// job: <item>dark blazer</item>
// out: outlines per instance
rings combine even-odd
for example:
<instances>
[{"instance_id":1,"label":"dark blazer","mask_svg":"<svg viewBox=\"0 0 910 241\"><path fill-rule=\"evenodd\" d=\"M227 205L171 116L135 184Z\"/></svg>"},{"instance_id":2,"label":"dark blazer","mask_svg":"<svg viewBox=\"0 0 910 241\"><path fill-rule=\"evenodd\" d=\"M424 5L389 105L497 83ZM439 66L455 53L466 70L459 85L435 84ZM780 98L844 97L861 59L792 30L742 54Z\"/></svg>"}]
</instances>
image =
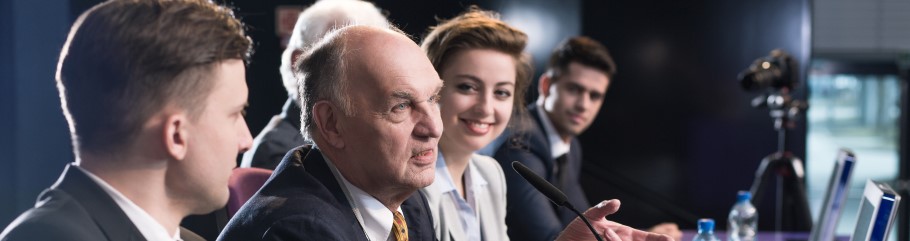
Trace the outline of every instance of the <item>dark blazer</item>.
<instances>
[{"instance_id":1,"label":"dark blazer","mask_svg":"<svg viewBox=\"0 0 910 241\"><path fill-rule=\"evenodd\" d=\"M288 99L284 105L280 115L275 115L259 134L255 138L251 149L243 154L240 167L256 167L274 170L288 152L296 147L307 144L301 133L301 112L300 108L293 99Z\"/></svg>"},{"instance_id":2,"label":"dark blazer","mask_svg":"<svg viewBox=\"0 0 910 241\"><path fill-rule=\"evenodd\" d=\"M367 240L363 229L358 222L344 193L319 150L307 145L296 148L289 152L270 178L258 192L241 207L222 232L218 240L235 240L239 241L258 240ZM435 240L431 213L425 197L418 191L401 205L408 226L409 240Z\"/></svg>"},{"instance_id":3,"label":"dark blazer","mask_svg":"<svg viewBox=\"0 0 910 241\"><path fill-rule=\"evenodd\" d=\"M7 227L0 236L0 240L6 241L19 240L80 240L141 241L146 240L124 212L118 206L114 200L98 185L83 172L71 164L66 166L64 172L55 184L41 193L34 208L28 210L22 214ZM181 229L181 236L185 241L200 240L205 240L186 229Z\"/></svg>"},{"instance_id":4,"label":"dark blazer","mask_svg":"<svg viewBox=\"0 0 910 241\"><path fill-rule=\"evenodd\" d=\"M571 140L571 148L567 155L566 182L561 185L557 182L555 173L556 161L552 156L551 145L538 114L540 110L536 104L531 104L528 108L528 116L523 117L529 120L529 125L521 129L513 129L506 132L510 135L495 153L494 157L503 167L507 184L507 198L508 208L506 218L509 236L513 240L554 240L558 235L576 216L573 212L566 208L558 207L532 186L516 172L512 168L511 163L516 160L527 166L538 175L555 185L565 193L573 206L581 211L586 210L589 204L579 182L582 161L581 146L576 137Z\"/></svg>"}]
</instances>

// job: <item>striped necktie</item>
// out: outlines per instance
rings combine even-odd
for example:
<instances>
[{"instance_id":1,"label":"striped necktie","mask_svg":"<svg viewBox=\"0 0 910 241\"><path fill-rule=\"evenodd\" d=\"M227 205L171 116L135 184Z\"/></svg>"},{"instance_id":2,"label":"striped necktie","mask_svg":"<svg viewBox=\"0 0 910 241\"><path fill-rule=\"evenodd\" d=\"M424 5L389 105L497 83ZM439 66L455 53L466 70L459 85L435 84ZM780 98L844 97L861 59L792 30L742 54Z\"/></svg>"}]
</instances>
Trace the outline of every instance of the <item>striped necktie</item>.
<instances>
[{"instance_id":1,"label":"striped necktie","mask_svg":"<svg viewBox=\"0 0 910 241\"><path fill-rule=\"evenodd\" d=\"M396 241L408 241L408 230L406 222L404 218L400 212L396 211L394 213L394 220L392 229L392 233Z\"/></svg>"}]
</instances>

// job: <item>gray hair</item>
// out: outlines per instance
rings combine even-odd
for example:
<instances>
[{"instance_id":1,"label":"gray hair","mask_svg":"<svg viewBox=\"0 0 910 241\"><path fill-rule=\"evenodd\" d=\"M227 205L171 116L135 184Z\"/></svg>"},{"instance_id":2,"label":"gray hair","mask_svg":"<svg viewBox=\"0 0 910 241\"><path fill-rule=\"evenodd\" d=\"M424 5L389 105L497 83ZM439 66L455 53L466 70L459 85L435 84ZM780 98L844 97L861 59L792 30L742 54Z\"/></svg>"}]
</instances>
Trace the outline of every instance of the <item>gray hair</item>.
<instances>
[{"instance_id":1,"label":"gray hair","mask_svg":"<svg viewBox=\"0 0 910 241\"><path fill-rule=\"evenodd\" d=\"M359 0L320 0L302 12L298 18L287 47L282 54L280 70L284 85L289 95L297 99L299 94L297 76L292 68L295 64L292 59L294 51L304 51L321 39L329 32L343 26L358 25L364 25L385 28L391 25L378 7L371 3ZM302 101L297 103L303 105Z\"/></svg>"},{"instance_id":2,"label":"gray hair","mask_svg":"<svg viewBox=\"0 0 910 241\"><path fill-rule=\"evenodd\" d=\"M347 60L345 55L358 51L359 46L348 46L346 35L359 34L346 30L353 26L346 26L327 33L324 38L314 44L304 52L295 64L294 71L299 78L297 102L301 104L301 133L306 141L315 144L314 135L318 134L312 115L316 102L326 100L338 106L345 116L354 116L354 107L349 98L344 95L350 84L346 74ZM379 29L401 35L409 38L411 37L393 25L389 25Z\"/></svg>"}]
</instances>

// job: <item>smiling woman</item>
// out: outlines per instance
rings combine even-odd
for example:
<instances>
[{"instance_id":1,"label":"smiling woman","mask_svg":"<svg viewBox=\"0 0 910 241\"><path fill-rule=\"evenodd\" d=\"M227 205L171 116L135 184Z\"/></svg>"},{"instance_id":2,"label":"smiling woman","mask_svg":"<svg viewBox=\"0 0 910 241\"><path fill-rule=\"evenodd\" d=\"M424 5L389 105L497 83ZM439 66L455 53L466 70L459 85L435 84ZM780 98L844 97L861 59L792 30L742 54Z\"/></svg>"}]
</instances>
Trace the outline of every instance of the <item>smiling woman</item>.
<instances>
[{"instance_id":1,"label":"smiling woman","mask_svg":"<svg viewBox=\"0 0 910 241\"><path fill-rule=\"evenodd\" d=\"M496 160L475 153L498 137L510 122L513 112L523 110L523 94L529 83L530 59L524 51L528 37L522 32L502 22L495 13L472 8L466 12L433 28L424 39L422 46L446 84L440 94L440 113L444 129L439 145L440 151L436 165L436 181L424 189L433 213L437 238L443 240L508 240L505 222L506 192L504 174Z\"/></svg>"}]
</instances>

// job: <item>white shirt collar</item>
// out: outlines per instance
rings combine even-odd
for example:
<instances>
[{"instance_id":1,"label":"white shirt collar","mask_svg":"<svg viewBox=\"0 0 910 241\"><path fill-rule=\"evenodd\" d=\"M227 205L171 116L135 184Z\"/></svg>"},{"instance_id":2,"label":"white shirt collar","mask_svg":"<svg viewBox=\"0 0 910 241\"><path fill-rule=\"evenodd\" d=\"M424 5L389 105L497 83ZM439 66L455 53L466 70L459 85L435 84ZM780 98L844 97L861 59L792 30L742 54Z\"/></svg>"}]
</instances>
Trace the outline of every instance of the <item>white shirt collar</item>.
<instances>
[{"instance_id":1,"label":"white shirt collar","mask_svg":"<svg viewBox=\"0 0 910 241\"><path fill-rule=\"evenodd\" d=\"M461 222L462 232L466 235L468 240L481 240L481 234L480 221L478 217L475 191L482 190L488 183L478 171L473 163L473 159L468 161L468 165L463 174L465 185L466 200L457 192L456 187L446 165L446 162L441 152L438 155L436 167L436 178L434 182L439 182L441 189L443 198L449 198L456 204L456 208L459 212L458 217Z\"/></svg>"},{"instance_id":2,"label":"white shirt collar","mask_svg":"<svg viewBox=\"0 0 910 241\"><path fill-rule=\"evenodd\" d=\"M123 210L133 224L138 229L145 239L150 241L169 240L183 241L180 237L180 229L175 230L173 236L166 231L165 227L156 220L149 214L103 180L90 172L78 166L74 166L84 173L104 190L114 200L121 210Z\"/></svg>"},{"instance_id":3,"label":"white shirt collar","mask_svg":"<svg viewBox=\"0 0 910 241\"><path fill-rule=\"evenodd\" d=\"M436 167L436 178L434 182L440 182L442 189L440 190L444 193L451 192L456 192L456 188L446 165L446 162L441 152L438 155ZM466 184L466 189L465 191L470 193L488 184L488 182L480 175L478 173L475 166L470 161L465 171L464 176ZM473 197L472 200L465 200L472 204L472 208L476 208L473 202ZM474 195L468 195L471 197Z\"/></svg>"},{"instance_id":4,"label":"white shirt collar","mask_svg":"<svg viewBox=\"0 0 910 241\"><path fill-rule=\"evenodd\" d=\"M338 182L342 184L342 189L351 205L354 213L369 240L374 241L392 240L391 231L393 224L394 214L383 204L379 200L347 181L340 173L331 161L323 155L328 167L332 172ZM397 211L404 214L399 205Z\"/></svg>"},{"instance_id":5,"label":"white shirt collar","mask_svg":"<svg viewBox=\"0 0 910 241\"><path fill-rule=\"evenodd\" d=\"M538 110L537 112L549 141L551 148L552 158L556 158L565 154L570 151L570 146L571 142L566 142L562 140L552 123L548 116L546 115L546 111L542 105L538 105Z\"/></svg>"}]
</instances>

